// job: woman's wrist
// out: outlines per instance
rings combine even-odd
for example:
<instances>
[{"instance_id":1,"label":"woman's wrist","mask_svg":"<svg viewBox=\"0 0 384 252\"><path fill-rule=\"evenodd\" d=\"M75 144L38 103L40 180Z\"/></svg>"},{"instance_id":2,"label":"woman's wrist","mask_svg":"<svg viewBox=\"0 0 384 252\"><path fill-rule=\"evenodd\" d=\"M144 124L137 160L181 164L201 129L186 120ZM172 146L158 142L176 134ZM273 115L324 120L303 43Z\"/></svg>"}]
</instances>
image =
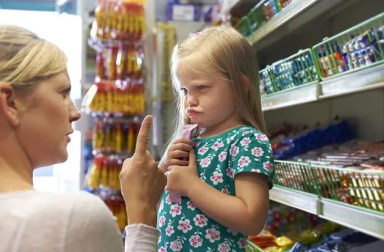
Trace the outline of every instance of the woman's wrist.
<instances>
[{"instance_id":1,"label":"woman's wrist","mask_svg":"<svg viewBox=\"0 0 384 252\"><path fill-rule=\"evenodd\" d=\"M152 207L147 204L142 204L138 203L138 204L133 205L133 207L127 207L126 212L127 210L128 225L133 224L145 224L149 226L156 227L157 221L157 211L156 207Z\"/></svg>"}]
</instances>

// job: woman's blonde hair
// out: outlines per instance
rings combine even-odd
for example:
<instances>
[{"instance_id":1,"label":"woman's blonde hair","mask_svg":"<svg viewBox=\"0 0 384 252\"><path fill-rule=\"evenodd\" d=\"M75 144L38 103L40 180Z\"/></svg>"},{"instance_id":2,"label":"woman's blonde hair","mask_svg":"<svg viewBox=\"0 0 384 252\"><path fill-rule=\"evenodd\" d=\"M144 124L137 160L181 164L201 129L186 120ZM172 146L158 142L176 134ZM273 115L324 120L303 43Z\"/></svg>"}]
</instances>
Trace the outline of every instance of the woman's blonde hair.
<instances>
[{"instance_id":1,"label":"woman's blonde hair","mask_svg":"<svg viewBox=\"0 0 384 252\"><path fill-rule=\"evenodd\" d=\"M179 116L176 120L176 129L169 143L178 137L184 124L188 121L184 106L185 106L184 96L180 92L180 81L177 75L179 60L187 61L183 66L187 65L188 69L203 75L209 75L213 73L218 73L226 79L231 81L234 98L238 116L245 124L250 125L263 132L266 132L264 119L261 107L258 72L258 66L254 49L242 35L232 28L223 26L206 28L195 34L191 34L187 39L178 43L174 48L171 61L171 71L173 87L178 96L177 101Z\"/></svg>"},{"instance_id":2,"label":"woman's blonde hair","mask_svg":"<svg viewBox=\"0 0 384 252\"><path fill-rule=\"evenodd\" d=\"M33 88L39 81L64 71L66 68L67 59L63 51L50 42L40 38L37 35L30 31L21 27L10 25L0 25L0 82L8 82L16 89L24 89Z\"/></svg>"}]
</instances>

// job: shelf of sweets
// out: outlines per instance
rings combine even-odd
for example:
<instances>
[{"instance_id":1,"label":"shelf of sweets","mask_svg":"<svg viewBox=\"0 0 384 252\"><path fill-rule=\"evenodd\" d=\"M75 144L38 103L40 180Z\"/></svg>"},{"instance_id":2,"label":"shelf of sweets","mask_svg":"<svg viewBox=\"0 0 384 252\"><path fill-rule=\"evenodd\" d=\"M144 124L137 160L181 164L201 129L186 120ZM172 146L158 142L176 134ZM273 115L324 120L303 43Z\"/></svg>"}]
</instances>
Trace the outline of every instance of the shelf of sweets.
<instances>
[{"instance_id":1,"label":"shelf of sweets","mask_svg":"<svg viewBox=\"0 0 384 252\"><path fill-rule=\"evenodd\" d=\"M145 88L143 83L130 81L126 82L119 81L100 81L90 87L83 99L83 106L86 112L92 113L93 116L97 117L112 118L116 119L135 118L139 117L145 113L145 94L144 92Z\"/></svg>"},{"instance_id":2,"label":"shelf of sweets","mask_svg":"<svg viewBox=\"0 0 384 252\"><path fill-rule=\"evenodd\" d=\"M144 52L142 40L146 25L143 1L138 0L129 2L121 0L112 1L106 0L98 0L88 42L91 48L96 51L95 82L87 91L82 104L83 109L92 116L93 124L90 129L93 159L88 169L84 183L84 189L101 197L117 219L119 226L122 232L127 222L125 206L120 190L119 176L123 160L131 156L134 151L139 125L145 112L145 103L143 69Z\"/></svg>"},{"instance_id":3,"label":"shelf of sweets","mask_svg":"<svg viewBox=\"0 0 384 252\"><path fill-rule=\"evenodd\" d=\"M378 90L384 88L384 64L381 64L354 72L334 77L314 83L307 84L269 94L262 96L261 102L263 111L268 111L306 103L331 98L377 89Z\"/></svg>"},{"instance_id":4,"label":"shelf of sweets","mask_svg":"<svg viewBox=\"0 0 384 252\"><path fill-rule=\"evenodd\" d=\"M354 251L355 247L359 251L374 251L367 248L373 245L383 241L355 229L343 226L337 223L289 206L271 201L266 224L260 234L248 236L248 248L247 252L256 251L296 251Z\"/></svg>"},{"instance_id":5,"label":"shelf of sweets","mask_svg":"<svg viewBox=\"0 0 384 252\"><path fill-rule=\"evenodd\" d=\"M280 203L315 214L321 217L358 230L379 238L384 239L384 143L365 141L356 138L350 121L337 119L325 126L317 125L315 127L297 126L286 124L270 132L270 137L275 159L275 168L276 174L274 182L274 187L270 192L270 198Z\"/></svg>"},{"instance_id":6,"label":"shelf of sweets","mask_svg":"<svg viewBox=\"0 0 384 252\"><path fill-rule=\"evenodd\" d=\"M277 42L283 37L287 35L296 29L298 29L303 25L314 18L323 14L332 9L343 1L339 0L329 1L315 0L294 0L290 1L281 1L284 5L277 7L278 11L276 11L272 14L268 15L272 10L263 10L263 15L268 14L264 18L265 20L260 23L256 30L251 31L251 34L247 36L248 41L254 46L257 51L261 50L267 47L269 44ZM273 1L270 0L268 5L274 5Z\"/></svg>"},{"instance_id":7,"label":"shelf of sweets","mask_svg":"<svg viewBox=\"0 0 384 252\"><path fill-rule=\"evenodd\" d=\"M95 19L92 25L91 32L91 38L97 42L101 42L101 45L109 44L114 41L140 41L142 38L145 31L145 23L144 5L139 3L127 2L121 0L115 1L99 0L95 10Z\"/></svg>"},{"instance_id":8,"label":"shelf of sweets","mask_svg":"<svg viewBox=\"0 0 384 252\"><path fill-rule=\"evenodd\" d=\"M383 21L384 13L381 13L362 22L330 38L326 38L320 43L309 49L301 50L297 53L285 59L276 62L260 71L260 88L262 95L262 105L264 111L335 97L376 89L384 88L384 25ZM312 82L311 86L308 82Z\"/></svg>"},{"instance_id":9,"label":"shelf of sweets","mask_svg":"<svg viewBox=\"0 0 384 252\"><path fill-rule=\"evenodd\" d=\"M384 215L378 212L344 203L329 199L321 198L315 195L279 186L275 186L270 192L270 199L277 202L314 214L322 218L332 221L341 225L355 229L380 239L384 239Z\"/></svg>"}]
</instances>

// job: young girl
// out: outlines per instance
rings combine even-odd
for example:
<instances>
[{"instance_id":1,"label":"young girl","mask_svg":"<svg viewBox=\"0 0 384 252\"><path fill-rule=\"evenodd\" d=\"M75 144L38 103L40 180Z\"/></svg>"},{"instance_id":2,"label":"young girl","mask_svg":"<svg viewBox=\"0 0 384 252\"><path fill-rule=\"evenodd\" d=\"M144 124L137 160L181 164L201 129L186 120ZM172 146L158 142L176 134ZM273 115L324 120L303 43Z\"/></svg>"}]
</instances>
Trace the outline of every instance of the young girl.
<instances>
[{"instance_id":1,"label":"young girl","mask_svg":"<svg viewBox=\"0 0 384 252\"><path fill-rule=\"evenodd\" d=\"M264 225L268 209L269 195L268 191L274 174L272 150L265 132L265 125L261 108L257 64L253 49L244 37L230 27L207 28L176 45L172 58L172 68L173 84L179 95L179 115L177 128L159 167L166 171L168 182L158 211L158 227L161 233L158 245L159 251L245 251L246 235L259 233ZM183 126L188 121L199 126L199 135L191 140L186 138L178 139ZM172 203L168 194L175 193L183 196L180 203Z\"/></svg>"}]
</instances>

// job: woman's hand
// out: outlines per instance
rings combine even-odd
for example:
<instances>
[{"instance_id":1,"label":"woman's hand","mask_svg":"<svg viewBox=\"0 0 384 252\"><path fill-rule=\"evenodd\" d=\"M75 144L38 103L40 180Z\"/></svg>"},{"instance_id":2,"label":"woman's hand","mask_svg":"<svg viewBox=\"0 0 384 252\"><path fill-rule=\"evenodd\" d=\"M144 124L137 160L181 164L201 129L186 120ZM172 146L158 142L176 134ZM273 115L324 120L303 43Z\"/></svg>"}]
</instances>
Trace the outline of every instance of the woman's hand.
<instances>
[{"instance_id":1,"label":"woman's hand","mask_svg":"<svg viewBox=\"0 0 384 252\"><path fill-rule=\"evenodd\" d=\"M147 146L149 141L149 133L151 126L152 116L146 116L143 121L140 129L138 135L135 152L132 158L125 159L120 175L121 191L126 204L128 224L134 224L141 223L156 227L157 204L163 192L166 181L164 174L158 167L156 162L147 150Z\"/></svg>"},{"instance_id":2,"label":"woman's hand","mask_svg":"<svg viewBox=\"0 0 384 252\"><path fill-rule=\"evenodd\" d=\"M188 166L174 165L168 167L168 171L165 173L167 177L167 184L165 190L176 193L180 194L181 196L185 196L189 197L189 190L192 185L196 186L196 184L202 182L201 178L200 180L197 170L196 159L195 153L192 149L189 153L188 159L189 157Z\"/></svg>"},{"instance_id":3,"label":"woman's hand","mask_svg":"<svg viewBox=\"0 0 384 252\"><path fill-rule=\"evenodd\" d=\"M187 138L181 138L172 142L169 147L167 151L166 158L161 162L159 166L162 171L165 172L169 170L169 167L176 165L177 166L187 166L188 164L189 151L193 150L194 143L193 141Z\"/></svg>"}]
</instances>

